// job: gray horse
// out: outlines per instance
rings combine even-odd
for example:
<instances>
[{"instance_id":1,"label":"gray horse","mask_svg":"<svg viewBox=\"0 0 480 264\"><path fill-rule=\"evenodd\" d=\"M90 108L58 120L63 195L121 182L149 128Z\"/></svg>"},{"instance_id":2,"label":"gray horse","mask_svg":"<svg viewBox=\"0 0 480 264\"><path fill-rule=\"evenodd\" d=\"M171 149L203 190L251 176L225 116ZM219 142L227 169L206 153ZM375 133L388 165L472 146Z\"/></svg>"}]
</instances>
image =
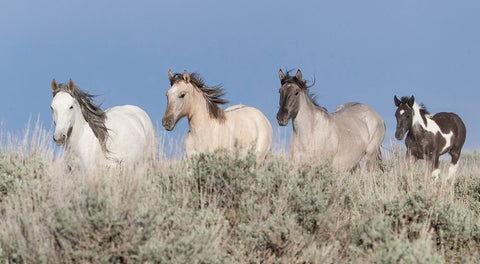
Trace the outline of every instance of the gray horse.
<instances>
[{"instance_id":1,"label":"gray horse","mask_svg":"<svg viewBox=\"0 0 480 264\"><path fill-rule=\"evenodd\" d=\"M280 108L277 114L277 120L280 126L286 126L291 118L293 125L293 132L290 144L290 156L296 161L323 161L330 160L334 168L345 171L349 171L357 169L361 160L365 155L367 169L382 169L380 147L385 135L385 125L378 113L368 106L363 104L354 102L341 105L332 113L319 106L308 91L306 81L302 80L302 74L299 69L295 76L285 75L280 69L279 76L281 84L280 93Z\"/></svg>"}]
</instances>

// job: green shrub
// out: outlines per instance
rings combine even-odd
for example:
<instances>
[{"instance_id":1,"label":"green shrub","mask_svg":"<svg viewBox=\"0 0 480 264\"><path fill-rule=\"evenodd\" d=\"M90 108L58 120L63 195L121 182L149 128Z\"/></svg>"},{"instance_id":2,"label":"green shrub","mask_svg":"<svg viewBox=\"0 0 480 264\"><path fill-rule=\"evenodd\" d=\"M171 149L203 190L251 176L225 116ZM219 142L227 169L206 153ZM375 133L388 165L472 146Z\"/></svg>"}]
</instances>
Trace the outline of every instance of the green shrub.
<instances>
[{"instance_id":1,"label":"green shrub","mask_svg":"<svg viewBox=\"0 0 480 264\"><path fill-rule=\"evenodd\" d=\"M28 180L32 180L41 177L44 173L44 169L45 167L43 159L41 157L34 155L23 156L13 155L4 155L0 154L0 203L4 198L11 190L15 188L15 183L19 181Z\"/></svg>"},{"instance_id":2,"label":"green shrub","mask_svg":"<svg viewBox=\"0 0 480 264\"><path fill-rule=\"evenodd\" d=\"M4 153L0 157L0 262L7 263L460 263L476 263L480 256L480 181L478 177L478 153L467 154L460 166L460 174L454 182L437 182L423 176L423 165L406 167L402 150L385 160L387 172L358 171L352 174L336 172L328 163L292 163L285 157L272 154L267 161L257 162L253 153L242 155L238 152L229 155L221 151L200 154L189 159L177 161L164 161L147 165L146 170L118 171L113 169L93 175L74 173L65 174L58 164L46 157L54 155L33 149L30 154Z\"/></svg>"}]
</instances>

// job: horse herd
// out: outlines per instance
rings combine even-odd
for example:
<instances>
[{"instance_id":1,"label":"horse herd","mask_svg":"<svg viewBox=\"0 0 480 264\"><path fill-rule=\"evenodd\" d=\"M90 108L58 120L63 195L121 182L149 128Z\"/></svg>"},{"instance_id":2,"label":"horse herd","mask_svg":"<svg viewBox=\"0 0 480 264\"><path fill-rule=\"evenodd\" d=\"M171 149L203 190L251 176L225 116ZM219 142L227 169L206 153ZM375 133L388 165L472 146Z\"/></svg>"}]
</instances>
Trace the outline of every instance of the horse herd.
<instances>
[{"instance_id":1,"label":"horse herd","mask_svg":"<svg viewBox=\"0 0 480 264\"><path fill-rule=\"evenodd\" d=\"M384 122L379 114L367 105L355 102L347 103L340 106L332 113L317 104L312 96L300 70L295 75L279 70L279 77L281 85L277 121L280 126L286 126L292 119L293 132L290 143L290 159L301 162L313 161L319 162L330 161L334 168L344 171L353 171L359 168L360 161L364 158L366 166L369 170L383 169L382 165L381 144L384 139L386 130ZM130 166L146 159L155 159L157 150L157 139L154 127L148 115L139 107L130 105L116 106L104 111L92 101L94 96L79 89L72 80L65 84L58 84L53 78L52 83L53 99L51 105L53 120L55 124L54 141L59 145L63 145L70 164L81 169L93 170L101 166ZM269 152L273 135L271 124L262 112L255 108L243 105L235 105L223 110L221 105L229 102L222 98L226 91L220 86L207 86L198 73L173 73L170 69L168 76L171 87L167 92L167 107L161 123L167 131L173 130L177 122L184 117L188 118L189 131L185 139L185 152L188 157L201 153L222 149L229 151L236 148L243 154L253 149L259 160L264 160ZM455 113L439 113L431 116L423 105L418 105L413 96L399 99L395 96L397 126L395 136L400 141L408 131L405 142L407 149L407 156L415 159L426 159L429 165L429 171L435 177L439 175L439 156L448 152L452 158L448 176L453 176L458 166L458 161L466 135L466 128L461 119Z\"/></svg>"}]
</instances>

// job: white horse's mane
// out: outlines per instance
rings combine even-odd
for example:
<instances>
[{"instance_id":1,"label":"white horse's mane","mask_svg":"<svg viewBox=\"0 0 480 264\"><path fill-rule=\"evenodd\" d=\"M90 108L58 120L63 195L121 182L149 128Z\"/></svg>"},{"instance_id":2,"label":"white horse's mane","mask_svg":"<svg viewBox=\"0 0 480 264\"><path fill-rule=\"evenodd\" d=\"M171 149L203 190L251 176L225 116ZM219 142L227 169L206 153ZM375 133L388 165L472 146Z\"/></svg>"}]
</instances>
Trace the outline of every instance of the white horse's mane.
<instances>
[{"instance_id":1,"label":"white horse's mane","mask_svg":"<svg viewBox=\"0 0 480 264\"><path fill-rule=\"evenodd\" d=\"M81 111L83 116L91 128L93 132L99 141L103 151L108 153L108 150L106 146L106 142L108 137L108 130L105 124L106 115L99 105L98 105L93 102L93 98L97 96L85 92L76 86L72 89L65 84L59 84L57 89L52 93L54 97L58 92L62 91L67 93L71 95L77 101L80 106Z\"/></svg>"}]
</instances>

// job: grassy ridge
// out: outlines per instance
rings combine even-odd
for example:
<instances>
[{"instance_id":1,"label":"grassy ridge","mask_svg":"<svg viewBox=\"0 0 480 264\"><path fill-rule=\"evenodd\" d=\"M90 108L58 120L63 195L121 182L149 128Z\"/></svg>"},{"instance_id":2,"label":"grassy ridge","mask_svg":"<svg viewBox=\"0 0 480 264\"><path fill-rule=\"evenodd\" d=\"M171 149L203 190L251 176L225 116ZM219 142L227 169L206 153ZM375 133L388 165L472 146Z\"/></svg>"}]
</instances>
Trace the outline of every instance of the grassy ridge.
<instances>
[{"instance_id":1,"label":"grassy ridge","mask_svg":"<svg viewBox=\"0 0 480 264\"><path fill-rule=\"evenodd\" d=\"M455 183L435 181L424 175L423 165L408 166L403 158L403 152L394 149L389 152L385 161L387 171L371 173L362 171L354 174L336 172L327 164L292 164L283 156L274 154L264 164L258 164L252 154L244 158L234 155L227 156L220 153L203 154L189 160L175 161L169 160L145 165L130 171L102 171L95 175L65 172L60 157L54 158L47 133L34 133L2 150L0 157L0 262L7 263L346 263L476 263L480 257L480 153L474 152L463 155Z\"/></svg>"}]
</instances>

